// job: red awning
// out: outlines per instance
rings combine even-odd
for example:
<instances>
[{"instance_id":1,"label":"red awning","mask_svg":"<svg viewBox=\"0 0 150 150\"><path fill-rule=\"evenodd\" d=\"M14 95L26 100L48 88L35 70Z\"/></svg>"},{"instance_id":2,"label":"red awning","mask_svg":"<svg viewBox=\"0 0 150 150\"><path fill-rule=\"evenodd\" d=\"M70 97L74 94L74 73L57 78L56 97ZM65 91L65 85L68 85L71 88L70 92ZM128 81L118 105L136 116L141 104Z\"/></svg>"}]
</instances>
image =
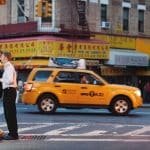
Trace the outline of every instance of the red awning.
<instances>
[{"instance_id":1,"label":"red awning","mask_svg":"<svg viewBox=\"0 0 150 150\"><path fill-rule=\"evenodd\" d=\"M23 41L39 40L43 40L54 41L64 41L73 42L71 41L76 42L86 43L101 44L110 44L107 42L102 40L88 39L81 39L77 38L79 39L73 38L65 38L53 36L38 36L34 37L30 37L20 38L15 38L11 39L13 38L10 39L0 40L0 43L14 42Z\"/></svg>"}]
</instances>

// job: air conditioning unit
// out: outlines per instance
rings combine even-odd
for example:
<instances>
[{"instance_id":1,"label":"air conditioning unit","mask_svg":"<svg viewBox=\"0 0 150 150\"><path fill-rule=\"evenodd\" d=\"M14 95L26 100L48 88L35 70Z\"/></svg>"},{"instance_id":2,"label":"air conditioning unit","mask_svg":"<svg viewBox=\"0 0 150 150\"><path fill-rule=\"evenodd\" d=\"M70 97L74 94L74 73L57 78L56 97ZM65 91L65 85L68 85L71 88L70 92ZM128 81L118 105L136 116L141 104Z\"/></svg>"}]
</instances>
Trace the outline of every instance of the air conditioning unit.
<instances>
[{"instance_id":1,"label":"air conditioning unit","mask_svg":"<svg viewBox=\"0 0 150 150\"><path fill-rule=\"evenodd\" d=\"M109 29L111 27L111 23L109 22L102 21L101 26L101 28Z\"/></svg>"}]
</instances>

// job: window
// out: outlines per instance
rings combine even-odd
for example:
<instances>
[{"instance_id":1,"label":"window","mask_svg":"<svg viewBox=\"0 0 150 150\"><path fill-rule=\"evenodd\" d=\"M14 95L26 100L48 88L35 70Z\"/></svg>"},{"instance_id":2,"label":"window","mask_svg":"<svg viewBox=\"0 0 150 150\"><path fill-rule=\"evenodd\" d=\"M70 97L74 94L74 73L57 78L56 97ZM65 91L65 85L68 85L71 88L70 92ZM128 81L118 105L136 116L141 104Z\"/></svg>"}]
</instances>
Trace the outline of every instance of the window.
<instances>
[{"instance_id":1,"label":"window","mask_svg":"<svg viewBox=\"0 0 150 150\"><path fill-rule=\"evenodd\" d=\"M24 22L25 21L24 8L24 0L18 0L18 23Z\"/></svg>"},{"instance_id":2,"label":"window","mask_svg":"<svg viewBox=\"0 0 150 150\"><path fill-rule=\"evenodd\" d=\"M140 32L144 32L144 10L139 10L138 13L138 31Z\"/></svg>"},{"instance_id":3,"label":"window","mask_svg":"<svg viewBox=\"0 0 150 150\"><path fill-rule=\"evenodd\" d=\"M87 82L83 83L86 84L84 83L88 84L90 84L94 85L92 84L102 83L98 80L100 79L98 79L94 76L88 73L78 72L77 79L78 77L79 83L80 83L84 84L81 82L81 78L84 76Z\"/></svg>"},{"instance_id":4,"label":"window","mask_svg":"<svg viewBox=\"0 0 150 150\"><path fill-rule=\"evenodd\" d=\"M129 29L129 8L124 7L123 10L123 31L128 31Z\"/></svg>"},{"instance_id":5,"label":"window","mask_svg":"<svg viewBox=\"0 0 150 150\"><path fill-rule=\"evenodd\" d=\"M101 4L101 22L104 22L102 21L106 22L107 20L107 5L103 4Z\"/></svg>"},{"instance_id":6,"label":"window","mask_svg":"<svg viewBox=\"0 0 150 150\"><path fill-rule=\"evenodd\" d=\"M47 80L51 74L53 72L51 71L38 71L35 76L33 80L36 81L47 81Z\"/></svg>"},{"instance_id":7,"label":"window","mask_svg":"<svg viewBox=\"0 0 150 150\"><path fill-rule=\"evenodd\" d=\"M62 71L64 72L59 72L54 80L54 82L59 82L72 83L76 83L77 82L76 79L76 73L74 72L70 72Z\"/></svg>"},{"instance_id":8,"label":"window","mask_svg":"<svg viewBox=\"0 0 150 150\"><path fill-rule=\"evenodd\" d=\"M144 5L145 5L145 0L139 0L139 2L137 3Z\"/></svg>"}]
</instances>

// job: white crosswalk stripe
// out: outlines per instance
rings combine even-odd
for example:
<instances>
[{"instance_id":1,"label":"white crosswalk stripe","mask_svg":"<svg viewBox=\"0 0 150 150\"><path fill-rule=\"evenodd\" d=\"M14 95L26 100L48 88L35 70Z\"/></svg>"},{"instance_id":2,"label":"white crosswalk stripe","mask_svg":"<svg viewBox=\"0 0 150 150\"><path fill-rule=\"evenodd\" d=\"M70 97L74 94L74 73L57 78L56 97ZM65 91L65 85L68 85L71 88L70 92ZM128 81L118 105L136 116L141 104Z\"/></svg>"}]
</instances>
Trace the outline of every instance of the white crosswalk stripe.
<instances>
[{"instance_id":1,"label":"white crosswalk stripe","mask_svg":"<svg viewBox=\"0 0 150 150\"><path fill-rule=\"evenodd\" d=\"M0 127L5 127L6 125L6 123L2 123L2 125L0 122Z\"/></svg>"},{"instance_id":2,"label":"white crosswalk stripe","mask_svg":"<svg viewBox=\"0 0 150 150\"><path fill-rule=\"evenodd\" d=\"M26 131L38 129L51 126L50 124L43 124L41 125L35 125L28 127L22 128L18 130L19 132L20 133Z\"/></svg>"},{"instance_id":3,"label":"white crosswalk stripe","mask_svg":"<svg viewBox=\"0 0 150 150\"><path fill-rule=\"evenodd\" d=\"M84 125L79 125L71 126L63 128L61 128L54 130L44 133L44 135L59 135L65 132L66 132L76 129L81 128L86 126L88 125L82 124Z\"/></svg>"},{"instance_id":4,"label":"white crosswalk stripe","mask_svg":"<svg viewBox=\"0 0 150 150\"><path fill-rule=\"evenodd\" d=\"M144 127L141 129L134 130L123 134L123 136L127 136L136 135L142 134L148 131L150 131L150 126L145 126L147 127Z\"/></svg>"},{"instance_id":5,"label":"white crosswalk stripe","mask_svg":"<svg viewBox=\"0 0 150 150\"><path fill-rule=\"evenodd\" d=\"M3 113L3 108L4 107L0 106L0 115L4 114Z\"/></svg>"}]
</instances>

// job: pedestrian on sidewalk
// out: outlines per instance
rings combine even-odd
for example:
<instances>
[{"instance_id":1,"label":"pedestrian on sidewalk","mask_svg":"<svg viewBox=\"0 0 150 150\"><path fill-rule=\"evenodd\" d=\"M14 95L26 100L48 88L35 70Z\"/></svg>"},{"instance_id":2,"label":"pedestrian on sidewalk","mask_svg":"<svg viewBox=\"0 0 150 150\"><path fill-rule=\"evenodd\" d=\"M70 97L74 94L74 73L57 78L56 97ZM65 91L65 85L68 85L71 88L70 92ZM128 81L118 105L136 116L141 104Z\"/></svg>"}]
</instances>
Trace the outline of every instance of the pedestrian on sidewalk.
<instances>
[{"instance_id":1,"label":"pedestrian on sidewalk","mask_svg":"<svg viewBox=\"0 0 150 150\"><path fill-rule=\"evenodd\" d=\"M146 103L150 103L150 81L149 81L145 84L144 89L144 100Z\"/></svg>"},{"instance_id":2,"label":"pedestrian on sidewalk","mask_svg":"<svg viewBox=\"0 0 150 150\"><path fill-rule=\"evenodd\" d=\"M2 98L2 94L3 92L2 87L2 83L0 81L0 100ZM2 70L0 70L0 79L2 76ZM0 52L0 58L2 54L2 53L1 49Z\"/></svg>"},{"instance_id":3,"label":"pedestrian on sidewalk","mask_svg":"<svg viewBox=\"0 0 150 150\"><path fill-rule=\"evenodd\" d=\"M3 139L8 140L17 140L18 138L18 127L17 123L16 108L16 102L15 104L16 96L17 78L16 72L14 67L11 63L10 61L11 59L11 53L7 52L2 52L1 57L1 61L4 66L4 71L1 79L0 80L2 82L3 94L3 101L4 113L7 125L9 132L9 133L3 136Z\"/></svg>"}]
</instances>

